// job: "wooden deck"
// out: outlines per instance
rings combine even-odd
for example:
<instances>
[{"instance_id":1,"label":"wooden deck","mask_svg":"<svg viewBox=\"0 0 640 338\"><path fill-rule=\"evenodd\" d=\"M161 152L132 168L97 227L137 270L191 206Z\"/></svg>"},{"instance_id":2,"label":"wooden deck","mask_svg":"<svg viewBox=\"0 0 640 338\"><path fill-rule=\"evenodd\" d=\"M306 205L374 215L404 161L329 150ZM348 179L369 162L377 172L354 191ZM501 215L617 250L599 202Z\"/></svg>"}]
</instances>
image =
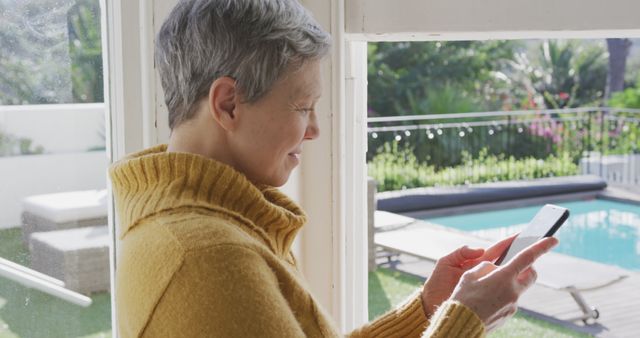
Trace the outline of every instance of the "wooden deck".
<instances>
[{"instance_id":1,"label":"wooden deck","mask_svg":"<svg viewBox=\"0 0 640 338\"><path fill-rule=\"evenodd\" d=\"M600 313L600 317L597 321L597 325L590 327L597 336L610 337L638 337L640 333L640 294L638 290L640 286L640 274L631 272L629 278L608 287L592 291L581 292L589 305L596 307ZM575 302L567 292L553 290L539 286L534 286L521 299L520 305L527 309L560 319L569 319L579 314L578 308Z\"/></svg>"},{"instance_id":2,"label":"wooden deck","mask_svg":"<svg viewBox=\"0 0 640 338\"><path fill-rule=\"evenodd\" d=\"M630 272L630 277L613 285L598 290L582 292L583 296L590 306L594 306L600 311L600 317L596 322L586 325L580 321L567 323L566 319L579 316L581 313L576 303L568 292L553 290L536 284L521 297L519 304L525 311L543 318L547 316L557 319L559 324L599 337L638 337L640 333L640 273ZM407 255L399 255L389 263L384 259L378 261L379 265L393 268L426 279L433 269L434 263Z\"/></svg>"}]
</instances>

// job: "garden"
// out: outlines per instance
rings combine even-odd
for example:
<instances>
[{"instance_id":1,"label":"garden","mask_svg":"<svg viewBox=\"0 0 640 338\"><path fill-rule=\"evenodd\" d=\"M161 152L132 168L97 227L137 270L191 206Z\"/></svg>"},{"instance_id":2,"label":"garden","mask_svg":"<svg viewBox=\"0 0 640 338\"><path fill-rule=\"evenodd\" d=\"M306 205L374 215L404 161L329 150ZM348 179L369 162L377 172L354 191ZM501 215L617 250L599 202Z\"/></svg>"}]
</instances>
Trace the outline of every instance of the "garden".
<instances>
[{"instance_id":1,"label":"garden","mask_svg":"<svg viewBox=\"0 0 640 338\"><path fill-rule=\"evenodd\" d=\"M640 51L634 48L640 41L627 39L594 39L590 40L521 40L426 42L388 42L370 43L368 47L368 74L367 165L368 175L376 181L378 192L416 188L454 186L590 174L600 175L611 184L640 184ZM369 314L370 320L399 303L423 283L422 279L382 265L369 273ZM501 328L491 333L491 337L582 337L589 336L532 316L521 310Z\"/></svg>"},{"instance_id":2,"label":"garden","mask_svg":"<svg viewBox=\"0 0 640 338\"><path fill-rule=\"evenodd\" d=\"M377 43L369 45L368 172L378 183L378 191L398 190L407 188L467 184L575 175L586 172L592 157L602 158L610 155L636 156L640 151L640 81L637 56L629 60L628 71L616 75L609 71L609 64L616 55L615 43L607 40L555 40L424 42ZM627 55L632 42L623 40Z\"/></svg>"}]
</instances>

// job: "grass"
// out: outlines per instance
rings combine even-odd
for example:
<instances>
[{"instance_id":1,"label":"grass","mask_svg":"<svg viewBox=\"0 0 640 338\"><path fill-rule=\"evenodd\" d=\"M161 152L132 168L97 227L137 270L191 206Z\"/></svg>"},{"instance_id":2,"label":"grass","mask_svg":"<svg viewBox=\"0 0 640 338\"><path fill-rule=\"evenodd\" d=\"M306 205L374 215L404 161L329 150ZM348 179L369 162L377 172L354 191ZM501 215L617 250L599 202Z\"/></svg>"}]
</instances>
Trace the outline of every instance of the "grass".
<instances>
[{"instance_id":1,"label":"grass","mask_svg":"<svg viewBox=\"0 0 640 338\"><path fill-rule=\"evenodd\" d=\"M385 268L379 268L374 272L369 272L369 319L371 320L384 313L404 300L421 286L423 282L420 278L389 269ZM495 338L509 337L538 338L552 337L556 338L583 337L591 337L588 335L578 332L519 313L518 313L508 321L503 326L489 334L488 337Z\"/></svg>"},{"instance_id":2,"label":"grass","mask_svg":"<svg viewBox=\"0 0 640 338\"><path fill-rule=\"evenodd\" d=\"M80 307L33 289L26 288L12 281L0 277L0 338L81 337L88 338L111 337L111 310L109 293L100 293L92 295L93 304L87 308ZM23 265L29 266L29 254L22 244L21 231L19 227L0 231L0 257L10 260Z\"/></svg>"}]
</instances>

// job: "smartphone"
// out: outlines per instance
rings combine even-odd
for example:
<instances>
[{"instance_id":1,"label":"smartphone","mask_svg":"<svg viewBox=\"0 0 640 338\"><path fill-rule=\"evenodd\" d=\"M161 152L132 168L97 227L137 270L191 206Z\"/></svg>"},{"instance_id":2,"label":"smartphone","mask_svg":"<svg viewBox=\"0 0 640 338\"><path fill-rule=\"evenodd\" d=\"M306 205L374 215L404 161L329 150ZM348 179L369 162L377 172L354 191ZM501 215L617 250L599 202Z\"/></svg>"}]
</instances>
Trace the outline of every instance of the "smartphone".
<instances>
[{"instance_id":1,"label":"smartphone","mask_svg":"<svg viewBox=\"0 0 640 338\"><path fill-rule=\"evenodd\" d=\"M542 238L552 236L569 217L569 210L565 208L550 204L547 204L541 208L527 226L514 240L498 259L494 264L499 265L508 262L521 251Z\"/></svg>"}]
</instances>

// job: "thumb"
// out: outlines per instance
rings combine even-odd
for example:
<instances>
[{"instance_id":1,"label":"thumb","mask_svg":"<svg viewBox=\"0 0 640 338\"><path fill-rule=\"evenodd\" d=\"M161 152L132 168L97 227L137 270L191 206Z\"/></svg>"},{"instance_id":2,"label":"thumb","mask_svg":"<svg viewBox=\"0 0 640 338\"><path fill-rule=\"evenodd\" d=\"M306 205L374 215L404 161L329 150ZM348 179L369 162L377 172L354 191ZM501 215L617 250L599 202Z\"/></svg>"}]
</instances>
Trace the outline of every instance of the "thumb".
<instances>
[{"instance_id":1,"label":"thumb","mask_svg":"<svg viewBox=\"0 0 640 338\"><path fill-rule=\"evenodd\" d=\"M475 259L481 257L484 253L484 249L481 248L473 249L465 245L465 246L459 248L454 251L440 259L446 264L452 266L459 266L465 262L469 260Z\"/></svg>"}]
</instances>

